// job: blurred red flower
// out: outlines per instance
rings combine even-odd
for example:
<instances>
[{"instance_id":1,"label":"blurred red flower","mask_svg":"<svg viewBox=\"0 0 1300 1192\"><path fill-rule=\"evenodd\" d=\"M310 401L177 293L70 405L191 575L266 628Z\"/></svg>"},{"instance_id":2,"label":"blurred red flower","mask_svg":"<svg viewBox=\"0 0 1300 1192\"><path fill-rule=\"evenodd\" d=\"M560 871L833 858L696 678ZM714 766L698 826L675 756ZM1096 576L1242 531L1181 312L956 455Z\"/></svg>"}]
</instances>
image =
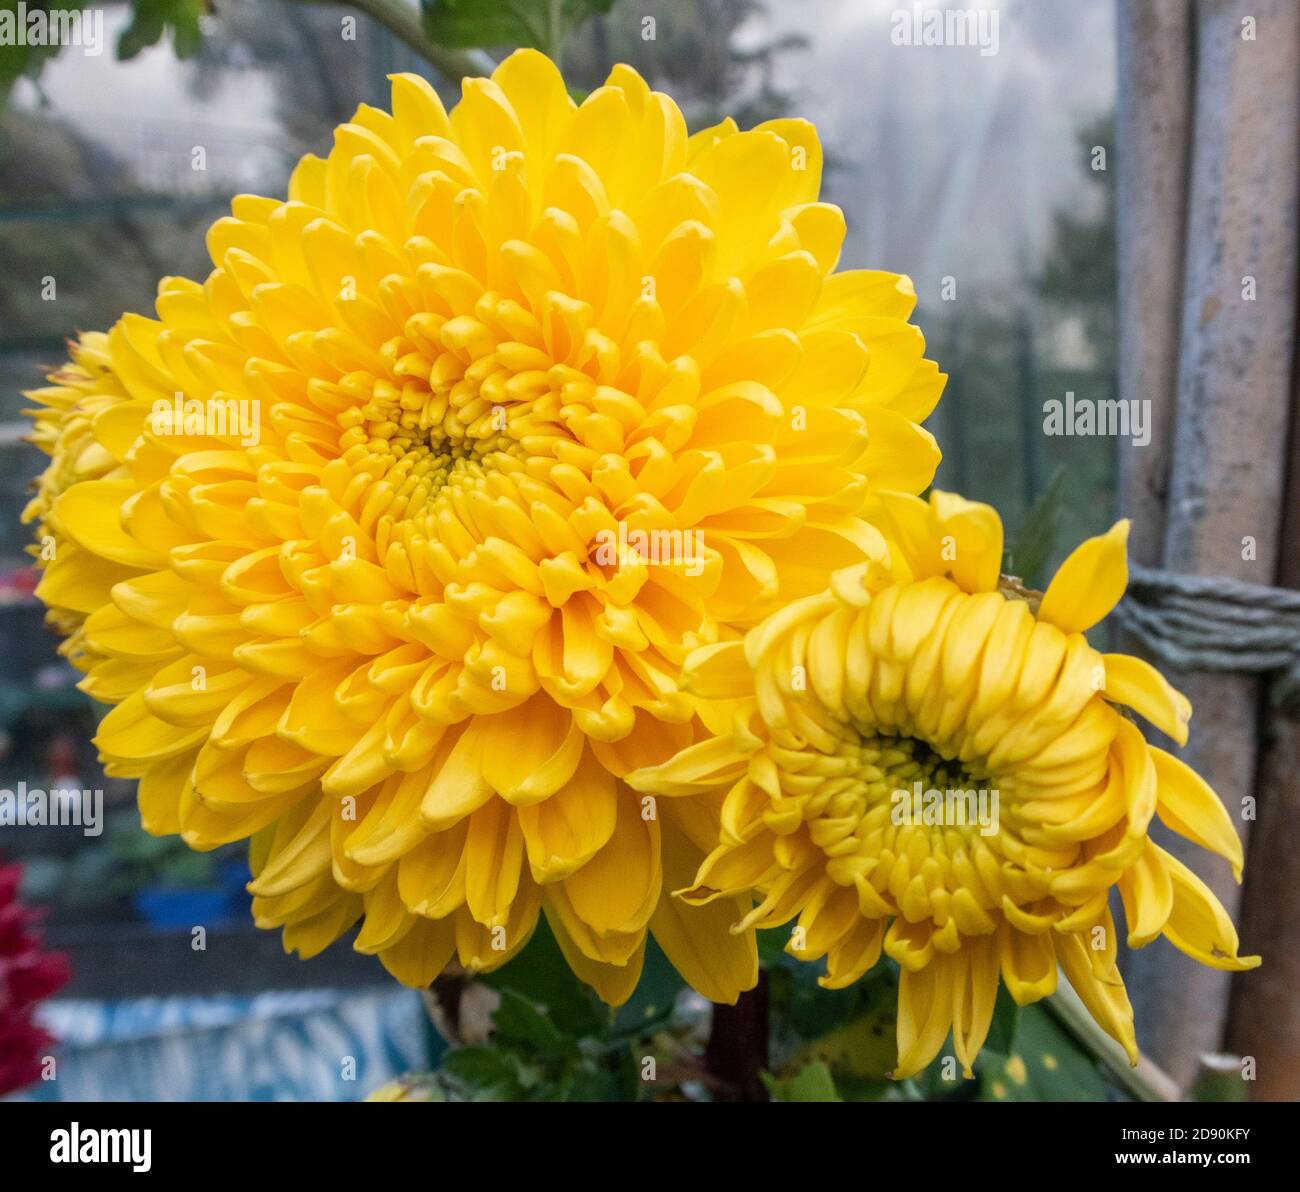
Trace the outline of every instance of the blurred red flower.
<instances>
[{"instance_id":1,"label":"blurred red flower","mask_svg":"<svg viewBox=\"0 0 1300 1192\"><path fill-rule=\"evenodd\" d=\"M34 1022L35 1005L66 983L70 975L66 956L43 951L41 935L36 928L38 913L22 905L17 898L22 868L13 865L0 867L0 1094L10 1092L40 1077L42 1057L54 1039Z\"/></svg>"}]
</instances>

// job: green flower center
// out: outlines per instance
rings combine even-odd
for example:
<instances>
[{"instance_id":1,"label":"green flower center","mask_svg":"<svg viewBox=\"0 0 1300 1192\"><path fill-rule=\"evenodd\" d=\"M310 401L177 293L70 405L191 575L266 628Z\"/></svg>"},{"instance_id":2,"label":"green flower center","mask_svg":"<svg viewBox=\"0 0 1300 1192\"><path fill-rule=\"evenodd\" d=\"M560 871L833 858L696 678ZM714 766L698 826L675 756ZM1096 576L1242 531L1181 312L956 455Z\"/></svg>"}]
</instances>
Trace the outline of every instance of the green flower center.
<instances>
[{"instance_id":1,"label":"green flower center","mask_svg":"<svg viewBox=\"0 0 1300 1192\"><path fill-rule=\"evenodd\" d=\"M944 757L929 742L913 737L879 737L864 748L864 759L869 752L875 758L870 767L881 772L881 781L872 783L873 788L879 786L887 787L889 796L896 789L913 790L918 781L924 789L943 791L987 788L989 784L987 775L956 760Z\"/></svg>"}]
</instances>

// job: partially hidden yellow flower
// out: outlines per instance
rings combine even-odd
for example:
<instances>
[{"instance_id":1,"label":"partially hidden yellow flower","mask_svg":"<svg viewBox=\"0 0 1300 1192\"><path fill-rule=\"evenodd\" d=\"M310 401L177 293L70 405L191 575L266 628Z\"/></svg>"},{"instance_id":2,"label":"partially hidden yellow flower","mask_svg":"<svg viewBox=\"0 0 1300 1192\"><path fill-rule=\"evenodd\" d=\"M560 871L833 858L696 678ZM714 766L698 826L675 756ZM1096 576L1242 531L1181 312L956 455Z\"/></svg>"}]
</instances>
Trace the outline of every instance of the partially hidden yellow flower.
<instances>
[{"instance_id":1,"label":"partially hidden yellow flower","mask_svg":"<svg viewBox=\"0 0 1300 1192\"><path fill-rule=\"evenodd\" d=\"M827 959L823 986L843 988L870 970L885 952L900 966L895 1077L914 1075L933 1059L949 1036L967 1075L989 1031L1000 978L1017 1003L1028 1004L1054 992L1060 968L1099 1024L1137 1059L1132 1012L1116 962L1117 936L1107 897L1118 886L1132 948L1162 935L1200 962L1226 971L1252 968L1259 958L1239 957L1235 927L1207 885L1147 835L1153 815L1181 835L1230 861L1239 879L1243 849L1226 809L1206 783L1174 756L1146 743L1129 710L1184 745L1191 706L1153 667L1132 656L1098 653L1084 636L1121 598L1127 582L1126 521L1074 550L1042 596L999 574L1004 532L993 509L936 491L928 503L914 496L882 495L895 545L889 567L863 564L835 574L828 590L794 601L736 641L702 646L685 663L685 685L727 709L733 729L628 778L636 790L722 796L721 838L682 897L699 906L755 889L761 901L735 928L776 927L798 917L786 951L808 961Z\"/></svg>"},{"instance_id":2,"label":"partially hidden yellow flower","mask_svg":"<svg viewBox=\"0 0 1300 1192\"><path fill-rule=\"evenodd\" d=\"M214 270L204 282L164 278L154 319L128 314L106 335L86 336L38 399L37 441L54 456L28 514L40 524L44 598L92 697L113 706L95 739L111 774L137 777L144 826L203 848L249 838L256 922L283 929L286 946L310 956L363 920L356 943L409 985L426 985L453 955L471 969L492 970L523 947L543 910L574 970L612 1003L631 994L649 930L696 990L729 1001L757 979L753 936L728 930L750 907L745 895L693 909L667 893L689 883L716 834L709 799L659 801L635 795L622 777L699 739L702 702L677 688L685 654L823 586L827 569L884 556L884 539L865 514L875 489L923 490L939 454L921 426L944 382L908 319L915 297L906 277L836 269L844 217L820 199L821 149L809 123L786 118L741 133L730 120L689 137L678 108L623 65L578 106L547 58L516 52L489 78L468 79L451 114L422 78L394 76L392 114L363 105L324 159L306 156L291 176L288 201L242 195L207 234Z\"/></svg>"}]
</instances>

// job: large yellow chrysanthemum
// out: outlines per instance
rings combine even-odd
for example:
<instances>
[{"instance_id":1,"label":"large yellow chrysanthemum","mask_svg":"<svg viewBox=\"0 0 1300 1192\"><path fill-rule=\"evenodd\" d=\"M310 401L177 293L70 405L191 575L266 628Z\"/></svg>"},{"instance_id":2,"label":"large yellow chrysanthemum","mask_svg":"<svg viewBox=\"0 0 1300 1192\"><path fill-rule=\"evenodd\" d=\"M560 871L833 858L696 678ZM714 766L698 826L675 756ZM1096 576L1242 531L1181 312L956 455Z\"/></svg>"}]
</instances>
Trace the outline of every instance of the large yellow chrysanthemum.
<instances>
[{"instance_id":1,"label":"large yellow chrysanthemum","mask_svg":"<svg viewBox=\"0 0 1300 1192\"><path fill-rule=\"evenodd\" d=\"M689 657L683 674L688 689L722 702L734 728L628 778L633 788L670 795L724 793L721 838L684 897L701 906L755 889L763 901L737 923L740 930L799 921L786 950L805 960L827 959L826 987L844 987L872 968L884 951L900 965L897 1077L914 1075L934 1058L949 1034L967 1074L989 1031L1000 976L1017 1003L1030 1003L1054 991L1059 966L1099 1023L1137 1059L1131 1010L1116 963L1117 937L1107 898L1117 885L1132 947L1162 935L1202 963L1229 970L1251 968L1259 959L1238 957L1237 932L1213 894L1194 874L1147 836L1153 814L1179 834L1228 859L1240 876L1242 848L1225 808L1211 789L1181 761L1148 743L1123 709L1131 709L1182 744L1191 707L1151 666L1131 656L1097 653L1083 635L1119 601L1127 582L1125 522L1076 549L1041 596L998 574L1004 533L992 508L935 492L929 504L913 496L882 496L896 543L889 568L866 564L838 572L827 591L792 602L737 641L704 646Z\"/></svg>"},{"instance_id":2,"label":"large yellow chrysanthemum","mask_svg":"<svg viewBox=\"0 0 1300 1192\"><path fill-rule=\"evenodd\" d=\"M678 691L677 670L687 651L823 585L827 569L882 555L884 542L863 514L873 488L923 489L938 457L921 427L943 382L908 317L915 297L905 277L834 269L845 226L839 210L818 200L821 152L810 124L780 119L742 133L729 121L688 138L679 109L623 66L578 106L544 56L521 51L465 90L450 116L423 79L395 76L392 115L363 105L324 160L307 156L292 174L287 202L241 195L208 235L215 269L204 283L162 281L155 321L128 314L105 336L86 337L40 399L38 440L55 456L31 511L48 543L41 588L93 697L113 705L96 740L111 773L138 777L144 825L203 847L250 837L255 918L310 955L364 918L357 942L408 984L426 985L454 953L470 968L493 969L523 947L543 907L575 971L615 1003L636 985L647 929L700 992L727 1001L756 979L754 941L727 932L748 902L693 910L665 893L688 883L714 836L707 798L660 805L631 793L621 776L683 748L702 732L695 700Z\"/></svg>"}]
</instances>

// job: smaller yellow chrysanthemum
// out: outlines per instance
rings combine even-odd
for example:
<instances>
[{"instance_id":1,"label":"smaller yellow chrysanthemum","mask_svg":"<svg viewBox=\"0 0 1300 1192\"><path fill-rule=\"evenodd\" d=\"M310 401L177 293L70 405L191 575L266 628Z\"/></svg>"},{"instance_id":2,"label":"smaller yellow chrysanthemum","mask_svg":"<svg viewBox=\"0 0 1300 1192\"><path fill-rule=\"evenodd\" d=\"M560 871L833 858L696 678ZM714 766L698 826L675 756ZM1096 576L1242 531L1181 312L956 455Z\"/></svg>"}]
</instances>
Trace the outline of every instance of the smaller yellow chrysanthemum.
<instances>
[{"instance_id":1,"label":"smaller yellow chrysanthemum","mask_svg":"<svg viewBox=\"0 0 1300 1192\"><path fill-rule=\"evenodd\" d=\"M43 576L35 594L47 605L49 622L66 639L60 651L75 659L82 650L80 627L87 614L100 605L102 594L97 586L84 583L84 568L90 553L68 539L54 510L58 497L78 483L100 480L118 468L118 460L100 439L115 416L109 412L130 399L126 389L114 372L108 334L93 332L67 342L71 360L49 376L50 386L26 393L40 405L29 412L34 424L31 441L50 457L50 462L35 482L35 493L23 512L22 522L38 524L38 541L27 549L42 562ZM70 564L59 572L44 566L54 557L53 544L57 541Z\"/></svg>"},{"instance_id":2,"label":"smaller yellow chrysanthemum","mask_svg":"<svg viewBox=\"0 0 1300 1192\"><path fill-rule=\"evenodd\" d=\"M1191 706L1149 664L1127 655L1098 653L1083 635L1117 603L1125 590L1127 521L1076 548L1042 596L999 574L1004 532L993 509L936 491L930 501L894 494L881 498L895 541L888 568L866 564L836 572L827 592L796 601L752 629L743 640L699 648L686 662L684 684L730 709L732 730L629 777L634 788L670 795L725 790L720 841L682 897L695 905L753 888L762 900L736 929L776 927L799 916L787 950L805 960L827 959L823 986L843 988L873 968L883 950L901 966L895 1077L914 1075L935 1057L949 1033L967 1076L990 1028L999 976L1020 1005L1053 993L1059 966L1098 1022L1137 1059L1132 1012L1116 962L1116 934L1107 896L1118 885L1133 948L1162 935L1200 962L1225 970L1251 969L1259 958L1239 956L1236 929L1208 886L1146 834L1153 815L1183 836L1229 860L1239 879L1243 852L1229 815L1213 791L1179 759L1148 744L1123 709L1131 709L1183 745Z\"/></svg>"}]
</instances>

